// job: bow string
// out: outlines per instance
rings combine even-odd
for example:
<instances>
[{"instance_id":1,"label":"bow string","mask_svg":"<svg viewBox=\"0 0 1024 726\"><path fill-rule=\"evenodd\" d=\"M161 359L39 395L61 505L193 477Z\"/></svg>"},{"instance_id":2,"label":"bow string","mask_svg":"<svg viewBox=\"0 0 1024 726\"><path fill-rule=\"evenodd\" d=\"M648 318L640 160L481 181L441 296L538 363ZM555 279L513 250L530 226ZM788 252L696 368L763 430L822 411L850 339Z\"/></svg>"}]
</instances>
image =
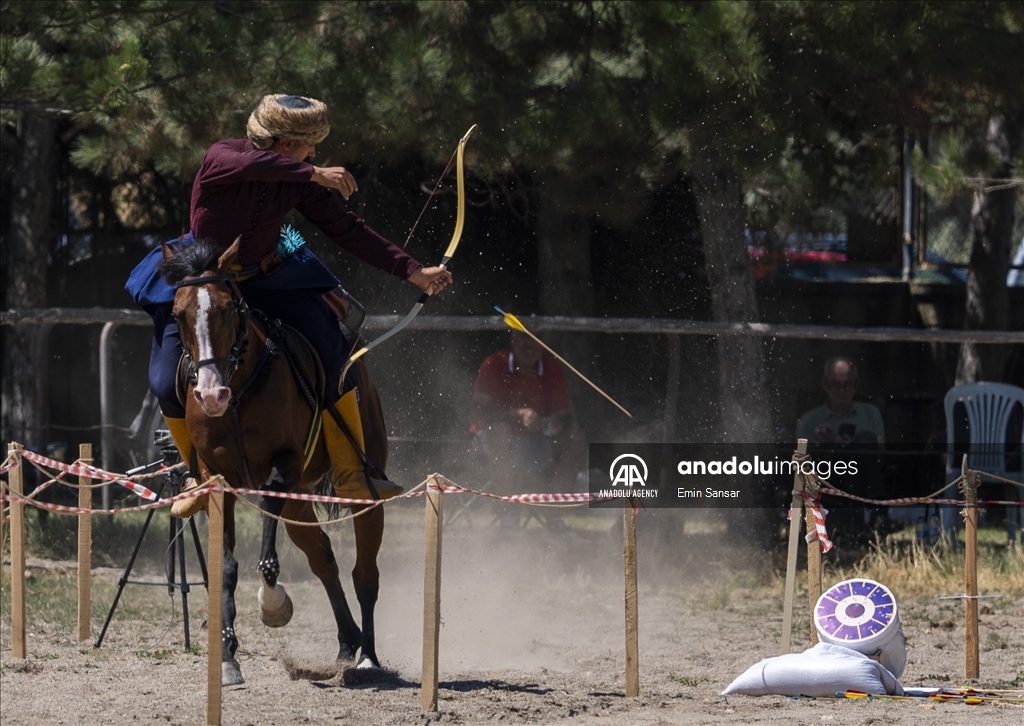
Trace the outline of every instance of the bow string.
<instances>
[{"instance_id":1,"label":"bow string","mask_svg":"<svg viewBox=\"0 0 1024 726\"><path fill-rule=\"evenodd\" d=\"M474 123L460 140L455 154L456 158L457 180L457 212L455 228L452 237L439 266L446 267L454 255L460 241L463 231L465 212L465 188L463 157L464 147L472 133L478 128ZM374 348L407 327L420 312L431 296L430 292L424 291L404 318L393 327L377 338L353 353L350 357L342 373L341 380L344 381L345 376L353 363ZM447 171L447 167L442 174L442 178Z\"/></svg>"}]
</instances>

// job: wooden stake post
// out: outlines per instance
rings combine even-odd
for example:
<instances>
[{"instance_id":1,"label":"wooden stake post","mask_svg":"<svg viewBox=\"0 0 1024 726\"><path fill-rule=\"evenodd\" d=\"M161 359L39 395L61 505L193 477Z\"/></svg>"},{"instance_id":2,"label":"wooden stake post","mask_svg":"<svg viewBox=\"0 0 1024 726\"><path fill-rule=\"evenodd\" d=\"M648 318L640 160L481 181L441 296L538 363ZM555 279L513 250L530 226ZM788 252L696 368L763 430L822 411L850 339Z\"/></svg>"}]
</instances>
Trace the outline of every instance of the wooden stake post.
<instances>
[{"instance_id":1,"label":"wooden stake post","mask_svg":"<svg viewBox=\"0 0 1024 726\"><path fill-rule=\"evenodd\" d=\"M798 549L803 507L803 500L801 494L803 490L803 480L798 472L794 476L793 491L790 514L790 523L784 606L784 615L781 648L781 654L787 654L791 652L793 612L795 596ZM808 439L798 439L796 453L801 456L806 454Z\"/></svg>"},{"instance_id":2,"label":"wooden stake post","mask_svg":"<svg viewBox=\"0 0 1024 726\"><path fill-rule=\"evenodd\" d=\"M964 481L964 487L966 503L965 544L965 601L966 619L965 647L966 659L965 678L978 679L980 671L979 654L979 622L977 566L977 496L979 477L978 472L970 471Z\"/></svg>"},{"instance_id":3,"label":"wooden stake post","mask_svg":"<svg viewBox=\"0 0 1024 726\"><path fill-rule=\"evenodd\" d=\"M814 620L814 609L822 591L821 545L816 534L817 530L812 510L808 507L805 511L805 525L808 536L807 547L807 566L808 570L807 581L809 609L810 637L811 646L817 644L818 640L817 630ZM809 537L813 534L813 538Z\"/></svg>"},{"instance_id":4,"label":"wooden stake post","mask_svg":"<svg viewBox=\"0 0 1024 726\"><path fill-rule=\"evenodd\" d=\"M91 588L91 576L92 516L91 512L78 514L78 642L90 640ZM92 510L92 499L91 478L79 475L78 505L80 509ZM80 444L79 461L86 464L93 464L92 443Z\"/></svg>"},{"instance_id":5,"label":"wooden stake post","mask_svg":"<svg viewBox=\"0 0 1024 726\"><path fill-rule=\"evenodd\" d=\"M6 480L0 478L0 495L4 495L0 499L0 569L2 569L2 564L5 539L4 506L8 503L5 498L9 496L8 485ZM8 457L10 465L15 463ZM21 462L17 462L19 466Z\"/></svg>"},{"instance_id":6,"label":"wooden stake post","mask_svg":"<svg viewBox=\"0 0 1024 726\"><path fill-rule=\"evenodd\" d=\"M421 709L427 711L438 711L438 684L440 605L443 514L443 493L438 486L439 482L437 476L431 476L426 493L424 601L422 677L421 690Z\"/></svg>"},{"instance_id":7,"label":"wooden stake post","mask_svg":"<svg viewBox=\"0 0 1024 726\"><path fill-rule=\"evenodd\" d=\"M22 461L18 461L18 465L9 471L11 557L11 588L12 654L14 658L24 659L26 655L25 588L24 514L24 505L21 500L22 490ZM19 452L19 445L11 442L8 449L9 455Z\"/></svg>"},{"instance_id":8,"label":"wooden stake post","mask_svg":"<svg viewBox=\"0 0 1024 726\"><path fill-rule=\"evenodd\" d=\"M625 691L626 697L639 697L638 651L638 607L637 574L636 515L636 510L630 500L623 509L625 599L626 650L625 677L626 682Z\"/></svg>"},{"instance_id":9,"label":"wooden stake post","mask_svg":"<svg viewBox=\"0 0 1024 726\"><path fill-rule=\"evenodd\" d=\"M207 723L211 726L221 726L222 700L221 680L222 676L222 616L221 605L222 599L224 540L224 491L215 487L209 494L208 509L209 518L207 551L208 555L208 615L207 619L208 639L207 706ZM215 483L218 487L224 481L219 478Z\"/></svg>"}]
</instances>

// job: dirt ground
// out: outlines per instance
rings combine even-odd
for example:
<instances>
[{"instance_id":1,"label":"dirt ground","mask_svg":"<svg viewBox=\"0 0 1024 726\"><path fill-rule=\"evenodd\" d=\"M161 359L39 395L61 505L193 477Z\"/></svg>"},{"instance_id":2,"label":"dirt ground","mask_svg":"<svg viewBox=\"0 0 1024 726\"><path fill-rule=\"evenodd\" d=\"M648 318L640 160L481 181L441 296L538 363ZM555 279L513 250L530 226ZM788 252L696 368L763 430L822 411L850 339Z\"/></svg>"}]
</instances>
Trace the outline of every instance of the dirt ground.
<instances>
[{"instance_id":1,"label":"dirt ground","mask_svg":"<svg viewBox=\"0 0 1024 726\"><path fill-rule=\"evenodd\" d=\"M244 685L224 690L223 724L357 723L364 725L448 723L615 724L1022 724L1024 706L981 705L717 695L732 679L756 661L778 653L782 620L779 559L739 545L727 548L716 535L673 535L663 520L652 534L643 514L639 520L640 698L624 698L624 632L621 536L615 513L574 513L564 520L545 509L546 521L519 528L494 524L491 504L474 505L446 527L444 545L439 710L433 714L420 709L423 563L422 504L402 504L391 509L381 558L382 586L377 613L378 652L390 674L360 684L333 661L338 646L326 597L290 544L284 546L282 579L297 605L293 622L283 629L267 630L258 620L253 572L257 553L254 532L240 543L240 562L246 575L239 588L237 626ZM4 724L205 724L206 594L200 587L190 597L192 652L184 652L180 598L167 598L165 589L128 585L101 649L74 642L74 574L50 570L31 570L28 659L12 659L9 616L3 619L0 658L0 720ZM910 663L901 681L907 686L964 686L963 601L899 598ZM980 688L1021 689L1024 685L1024 602L1003 598L982 601ZM94 572L93 642L108 610L121 569L105 567ZM344 571L352 561L350 526L338 526L331 533ZM798 599L795 650L810 645L806 595ZM52 588L65 588L72 605L58 604Z\"/></svg>"}]
</instances>

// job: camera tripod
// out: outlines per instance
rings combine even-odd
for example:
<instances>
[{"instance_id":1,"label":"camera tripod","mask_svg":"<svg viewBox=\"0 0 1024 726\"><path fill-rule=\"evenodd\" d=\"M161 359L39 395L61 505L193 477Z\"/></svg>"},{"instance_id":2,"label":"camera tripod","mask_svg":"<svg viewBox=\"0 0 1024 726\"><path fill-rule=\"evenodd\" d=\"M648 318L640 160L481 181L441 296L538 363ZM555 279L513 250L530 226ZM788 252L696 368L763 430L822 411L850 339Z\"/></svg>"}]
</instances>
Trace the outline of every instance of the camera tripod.
<instances>
[{"instance_id":1,"label":"camera tripod","mask_svg":"<svg viewBox=\"0 0 1024 726\"><path fill-rule=\"evenodd\" d=\"M188 582L186 571L185 548L185 520L169 517L169 537L165 560L166 582L151 582L129 579L138 554L157 509L150 509L124 572L119 580L116 594L94 648L101 646L124 589L128 584L166 586L170 596L177 590L181 591L184 634L184 646L186 651L190 649L190 639L188 595L192 586L201 585L208 588L208 574L205 559L194 518L189 517L187 521L197 555L203 582ZM180 461L180 456L167 430L154 431L155 444L160 448L162 459L127 472L129 476L137 474L163 464L172 466ZM185 475L181 470L171 470L164 476L157 492L158 497L162 497L165 486L170 482L172 495L179 493L181 482ZM219 602L211 605L219 608ZM176 569L179 576L176 582Z\"/></svg>"}]
</instances>

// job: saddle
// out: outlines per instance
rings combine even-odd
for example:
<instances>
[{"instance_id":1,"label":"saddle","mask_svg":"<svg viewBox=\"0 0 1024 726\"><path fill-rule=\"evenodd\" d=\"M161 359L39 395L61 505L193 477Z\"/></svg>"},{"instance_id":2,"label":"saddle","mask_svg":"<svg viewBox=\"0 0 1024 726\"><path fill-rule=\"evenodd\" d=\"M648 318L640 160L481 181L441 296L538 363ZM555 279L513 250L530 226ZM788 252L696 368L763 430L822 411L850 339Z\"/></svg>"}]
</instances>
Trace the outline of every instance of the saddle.
<instances>
[{"instance_id":1,"label":"saddle","mask_svg":"<svg viewBox=\"0 0 1024 726\"><path fill-rule=\"evenodd\" d=\"M260 362L235 397L240 398L260 374L267 360L283 355L288 363L296 382L313 411L313 416L304 447L303 466L308 466L320 434L322 410L326 385L326 378L322 364L311 343L297 330L284 323L263 319L264 332L267 336L264 352L255 352L262 357ZM183 353L178 363L176 378L176 393L179 401L184 407L189 386L193 381L193 373L187 356Z\"/></svg>"}]
</instances>

